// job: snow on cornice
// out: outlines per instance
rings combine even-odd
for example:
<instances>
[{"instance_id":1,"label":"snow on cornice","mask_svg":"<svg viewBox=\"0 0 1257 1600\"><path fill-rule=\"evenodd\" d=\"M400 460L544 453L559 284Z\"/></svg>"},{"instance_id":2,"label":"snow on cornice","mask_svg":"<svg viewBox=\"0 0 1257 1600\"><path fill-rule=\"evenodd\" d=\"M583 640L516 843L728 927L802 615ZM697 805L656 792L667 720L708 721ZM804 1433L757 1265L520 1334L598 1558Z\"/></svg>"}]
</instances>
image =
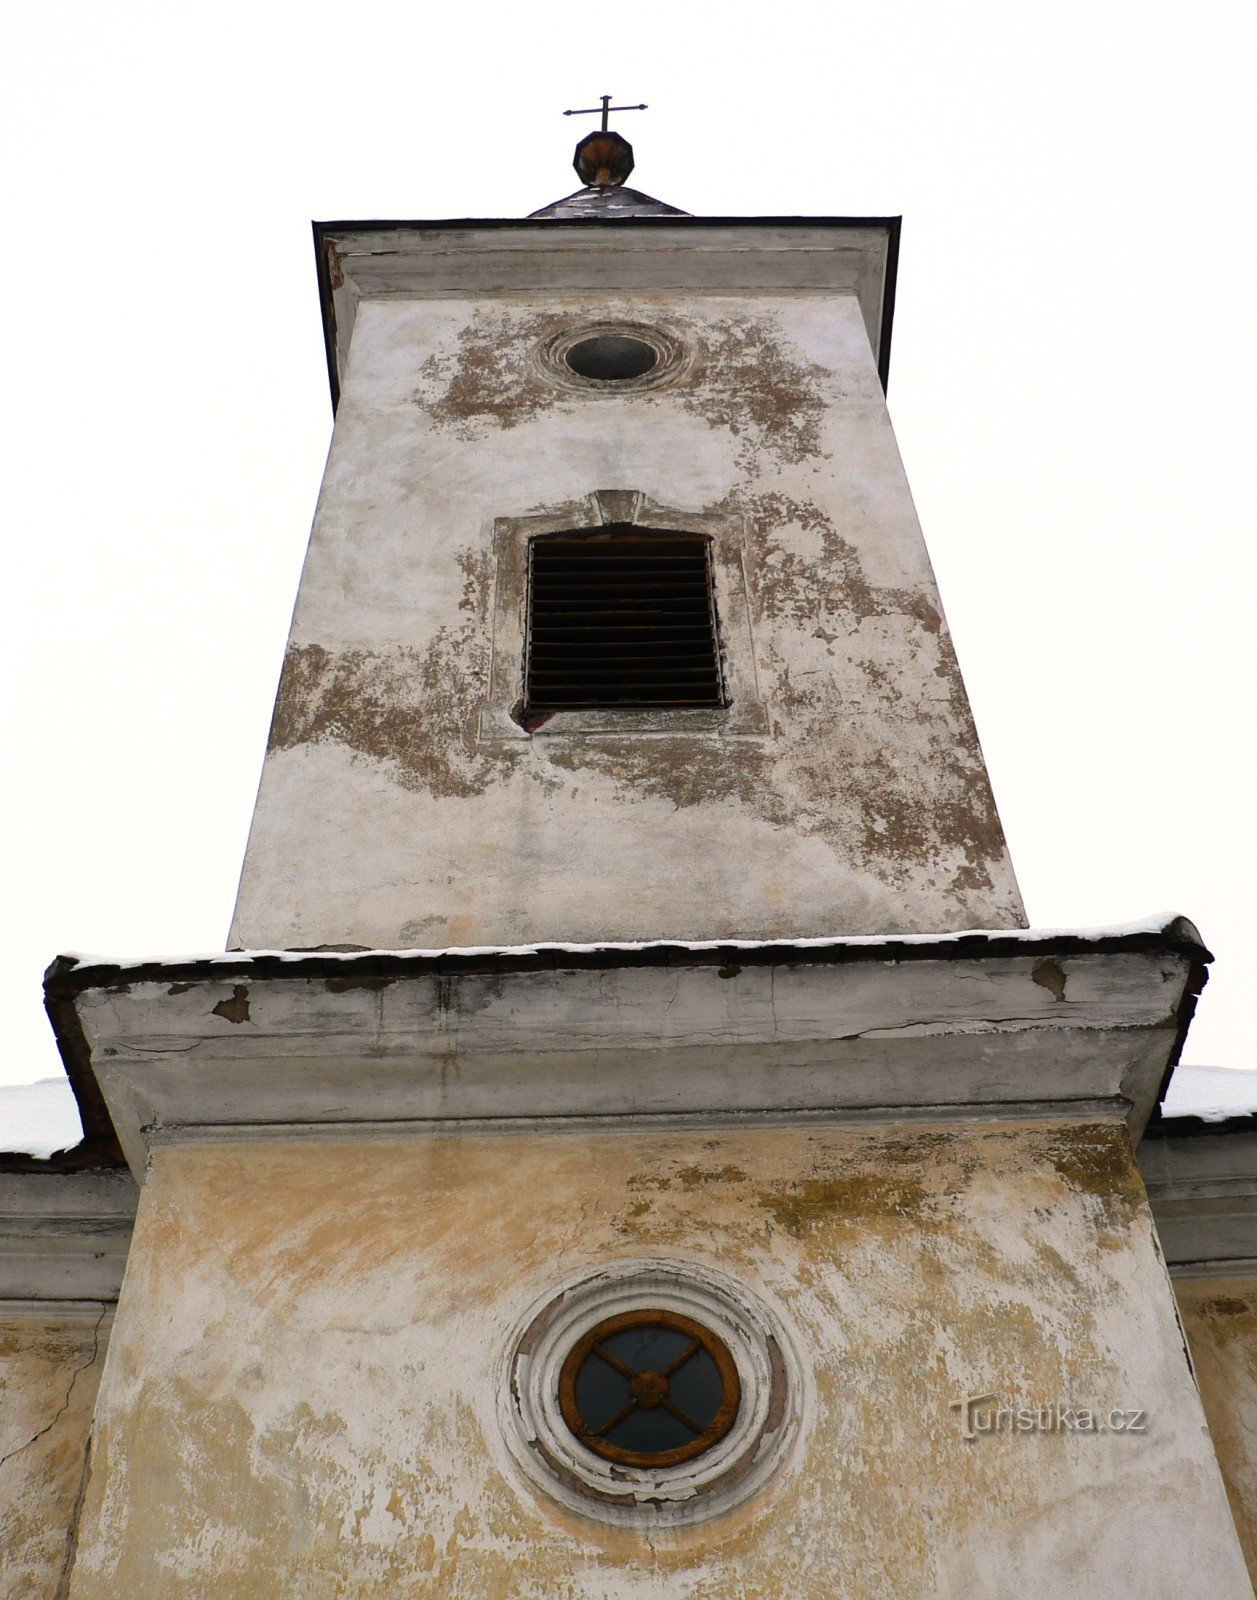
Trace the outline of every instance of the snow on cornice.
<instances>
[{"instance_id":1,"label":"snow on cornice","mask_svg":"<svg viewBox=\"0 0 1257 1600\"><path fill-rule=\"evenodd\" d=\"M379 949L366 947L238 950L156 958L112 958L72 951L57 958L46 975L46 988L75 990L101 983L180 973L205 976L293 968L292 974L367 963L419 970L432 966L538 962L558 966L564 957L615 964L620 956L668 964L670 958L737 955L770 961L775 957L885 955L886 959L1013 954L1021 947L1053 946L1065 952L1159 941L1190 948L1200 961L1212 960L1193 922L1177 913L1162 913L1131 922L1087 928L1008 929L773 939L661 940L598 943L543 941L521 944Z\"/></svg>"}]
</instances>

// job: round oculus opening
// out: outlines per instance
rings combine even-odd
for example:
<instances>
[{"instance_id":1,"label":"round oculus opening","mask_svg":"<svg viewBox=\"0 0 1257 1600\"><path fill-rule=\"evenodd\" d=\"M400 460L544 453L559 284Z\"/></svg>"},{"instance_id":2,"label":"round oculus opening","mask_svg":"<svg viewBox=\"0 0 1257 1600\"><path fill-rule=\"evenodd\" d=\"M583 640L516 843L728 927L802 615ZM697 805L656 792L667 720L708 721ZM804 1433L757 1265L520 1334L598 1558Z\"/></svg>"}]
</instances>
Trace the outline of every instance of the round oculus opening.
<instances>
[{"instance_id":1,"label":"round oculus opening","mask_svg":"<svg viewBox=\"0 0 1257 1600\"><path fill-rule=\"evenodd\" d=\"M633 1467L669 1467L699 1456L727 1435L737 1418L741 1397L737 1367L725 1343L701 1323L674 1311L647 1309L623 1313L598 1322L570 1349L559 1374L559 1405L565 1423L581 1444L606 1460Z\"/></svg>"},{"instance_id":2,"label":"round oculus opening","mask_svg":"<svg viewBox=\"0 0 1257 1600\"><path fill-rule=\"evenodd\" d=\"M659 364L659 353L649 342L623 334L603 333L589 336L574 343L564 354L563 359L572 372L586 379L603 382L624 382L644 377Z\"/></svg>"},{"instance_id":3,"label":"round oculus opening","mask_svg":"<svg viewBox=\"0 0 1257 1600\"><path fill-rule=\"evenodd\" d=\"M781 1468L799 1436L808 1383L791 1329L739 1282L697 1262L626 1260L605 1264L590 1276L572 1280L532 1306L516 1333L497 1400L507 1448L524 1478L571 1510L621 1527L698 1525L755 1495Z\"/></svg>"}]
</instances>

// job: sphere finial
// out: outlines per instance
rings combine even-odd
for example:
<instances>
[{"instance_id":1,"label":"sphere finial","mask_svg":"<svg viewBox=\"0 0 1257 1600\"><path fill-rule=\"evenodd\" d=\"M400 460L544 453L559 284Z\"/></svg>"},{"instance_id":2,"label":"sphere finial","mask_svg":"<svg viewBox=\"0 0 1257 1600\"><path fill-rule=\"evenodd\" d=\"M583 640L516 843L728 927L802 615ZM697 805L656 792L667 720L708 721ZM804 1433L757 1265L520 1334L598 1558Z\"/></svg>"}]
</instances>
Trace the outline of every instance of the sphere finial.
<instances>
[{"instance_id":1,"label":"sphere finial","mask_svg":"<svg viewBox=\"0 0 1257 1600\"><path fill-rule=\"evenodd\" d=\"M634 168L632 145L618 133L608 131L591 133L581 140L576 147L573 164L579 178L587 187L618 187L624 184Z\"/></svg>"}]
</instances>

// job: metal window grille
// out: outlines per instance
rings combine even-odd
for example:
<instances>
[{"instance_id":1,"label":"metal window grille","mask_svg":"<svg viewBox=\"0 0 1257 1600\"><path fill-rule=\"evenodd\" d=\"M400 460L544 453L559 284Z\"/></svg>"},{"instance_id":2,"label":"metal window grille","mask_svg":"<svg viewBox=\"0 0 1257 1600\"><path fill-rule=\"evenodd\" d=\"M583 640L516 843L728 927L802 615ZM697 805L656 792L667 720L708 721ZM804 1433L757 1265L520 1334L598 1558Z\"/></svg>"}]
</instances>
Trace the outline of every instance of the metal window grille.
<instances>
[{"instance_id":1,"label":"metal window grille","mask_svg":"<svg viewBox=\"0 0 1257 1600\"><path fill-rule=\"evenodd\" d=\"M709 539L681 533L645 533L631 526L612 526L592 535L539 536L530 543L525 708L530 714L589 709L703 708L723 705Z\"/></svg>"}]
</instances>

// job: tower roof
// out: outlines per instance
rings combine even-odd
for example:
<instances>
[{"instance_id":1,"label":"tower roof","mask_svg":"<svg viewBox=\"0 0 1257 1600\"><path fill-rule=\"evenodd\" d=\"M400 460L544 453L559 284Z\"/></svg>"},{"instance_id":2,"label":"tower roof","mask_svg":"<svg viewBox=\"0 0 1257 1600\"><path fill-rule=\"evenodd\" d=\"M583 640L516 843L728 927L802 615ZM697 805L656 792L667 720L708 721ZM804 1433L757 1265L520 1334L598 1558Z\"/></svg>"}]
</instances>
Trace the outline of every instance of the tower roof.
<instances>
[{"instance_id":1,"label":"tower roof","mask_svg":"<svg viewBox=\"0 0 1257 1600\"><path fill-rule=\"evenodd\" d=\"M628 217L647 216L687 216L691 214L640 191L620 185L600 186L589 185L528 215L534 219L598 219L617 220Z\"/></svg>"}]
</instances>

